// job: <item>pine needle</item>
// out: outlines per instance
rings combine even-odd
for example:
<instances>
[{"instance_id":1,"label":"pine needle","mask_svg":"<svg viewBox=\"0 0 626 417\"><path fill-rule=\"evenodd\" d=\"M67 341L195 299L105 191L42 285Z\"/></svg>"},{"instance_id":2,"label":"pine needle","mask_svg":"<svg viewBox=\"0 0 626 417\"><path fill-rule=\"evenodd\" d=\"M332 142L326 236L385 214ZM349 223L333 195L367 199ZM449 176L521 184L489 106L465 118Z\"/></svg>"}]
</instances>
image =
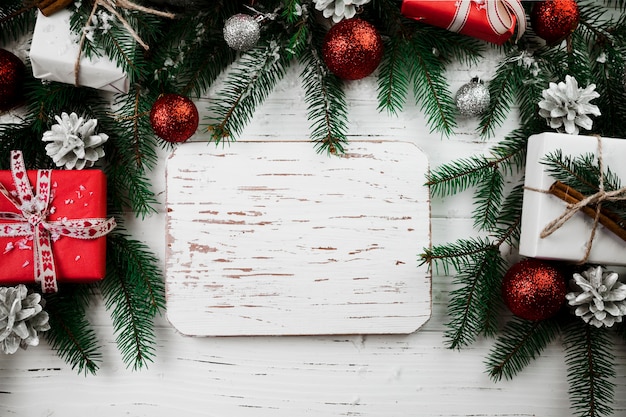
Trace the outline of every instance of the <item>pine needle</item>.
<instances>
[{"instance_id":1,"label":"pine needle","mask_svg":"<svg viewBox=\"0 0 626 417\"><path fill-rule=\"evenodd\" d=\"M564 344L568 371L569 395L574 415L582 417L597 417L613 415L613 406L615 384L614 379L616 375L613 360L614 356L612 335L603 328L597 328L577 322L574 322L564 328Z\"/></svg>"},{"instance_id":2,"label":"pine needle","mask_svg":"<svg viewBox=\"0 0 626 417\"><path fill-rule=\"evenodd\" d=\"M87 285L61 285L61 292L54 294L46 294L44 297L46 301L46 310L49 314L50 330L43 334L52 346L64 360L80 373L89 374L96 374L102 358L96 335L86 317L86 310L91 293L91 288Z\"/></svg>"},{"instance_id":3,"label":"pine needle","mask_svg":"<svg viewBox=\"0 0 626 417\"><path fill-rule=\"evenodd\" d=\"M142 369L152 362L155 352L155 335L153 321L155 314L163 308L163 284L158 282L162 279L155 264L156 259L145 251L145 247L137 242L129 240L123 235L114 232L107 237L108 258L106 279L100 284L106 307L110 312L116 336L116 341L123 360L126 365L134 370Z\"/></svg>"},{"instance_id":4,"label":"pine needle","mask_svg":"<svg viewBox=\"0 0 626 417\"><path fill-rule=\"evenodd\" d=\"M487 358L486 363L489 375L495 382L502 378L511 379L538 357L541 353L559 334L559 327L555 320L531 321L515 318L502 329L501 334L492 348Z\"/></svg>"}]
</instances>

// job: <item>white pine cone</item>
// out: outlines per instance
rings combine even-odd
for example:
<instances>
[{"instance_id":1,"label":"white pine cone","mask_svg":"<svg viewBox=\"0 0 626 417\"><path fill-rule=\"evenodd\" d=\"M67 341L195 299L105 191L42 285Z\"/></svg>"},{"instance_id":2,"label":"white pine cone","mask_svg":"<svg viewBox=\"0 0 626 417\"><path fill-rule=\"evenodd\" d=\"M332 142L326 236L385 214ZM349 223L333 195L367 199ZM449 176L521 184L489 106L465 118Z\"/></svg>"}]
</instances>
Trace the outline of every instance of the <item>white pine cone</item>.
<instances>
[{"instance_id":1,"label":"white pine cone","mask_svg":"<svg viewBox=\"0 0 626 417\"><path fill-rule=\"evenodd\" d=\"M43 311L42 299L40 294L36 293L28 293L27 288L21 284L15 287L0 287L0 348L6 354L14 354L20 346L25 349L29 346L37 346L39 342L38 332L46 331L50 329L47 312Z\"/></svg>"},{"instance_id":2,"label":"white pine cone","mask_svg":"<svg viewBox=\"0 0 626 417\"><path fill-rule=\"evenodd\" d=\"M588 113L597 116L601 114L599 108L595 105L589 102L600 95L595 91L595 84L591 84L585 88L579 88L575 78L567 75L565 82L555 83L550 83L550 87L542 92L543 99L539 103L539 115L545 118L549 126L560 131L564 130L567 134L579 134L579 126L587 130L591 130L593 122Z\"/></svg>"},{"instance_id":3,"label":"white pine cone","mask_svg":"<svg viewBox=\"0 0 626 417\"><path fill-rule=\"evenodd\" d=\"M45 142L51 142L45 147L47 155L51 157L56 165L68 169L80 169L93 166L96 161L105 155L103 145L108 140L108 135L101 133L96 135L97 119L91 119L86 120L75 113L68 114L64 112L61 116L54 116L58 123L52 126L51 130L44 132L42 140Z\"/></svg>"},{"instance_id":4,"label":"white pine cone","mask_svg":"<svg viewBox=\"0 0 626 417\"><path fill-rule=\"evenodd\" d=\"M357 10L357 6L360 6L369 3L370 0L314 0L316 10L322 11L325 18L331 18L336 24L343 19L349 19L355 16Z\"/></svg>"},{"instance_id":5,"label":"white pine cone","mask_svg":"<svg viewBox=\"0 0 626 417\"><path fill-rule=\"evenodd\" d=\"M622 318L626 313L626 285L618 281L618 274L610 271L605 271L599 266L590 268L580 274L575 273L570 283L574 291L567 294L566 298L570 306L574 307L574 313L588 323L597 327L610 327L617 322L622 322Z\"/></svg>"}]
</instances>

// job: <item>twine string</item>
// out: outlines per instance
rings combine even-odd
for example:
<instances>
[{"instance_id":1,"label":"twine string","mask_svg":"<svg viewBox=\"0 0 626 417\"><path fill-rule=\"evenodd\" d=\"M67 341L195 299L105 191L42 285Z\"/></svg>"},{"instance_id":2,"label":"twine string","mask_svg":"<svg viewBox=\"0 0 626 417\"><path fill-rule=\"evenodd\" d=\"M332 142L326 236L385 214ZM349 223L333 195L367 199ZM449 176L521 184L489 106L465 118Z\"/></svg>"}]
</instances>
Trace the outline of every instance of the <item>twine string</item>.
<instances>
[{"instance_id":1,"label":"twine string","mask_svg":"<svg viewBox=\"0 0 626 417\"><path fill-rule=\"evenodd\" d=\"M120 13L117 9L122 8L128 10L133 10L171 19L175 18L175 14L154 9L135 4L129 0L95 0L92 9L85 25L83 28L79 45L78 52L74 67L74 82L75 86L79 86L80 61L83 47L86 37L88 29L92 21L99 6L101 6L107 10L117 18L132 37L138 43L147 51L149 47Z\"/></svg>"},{"instance_id":2,"label":"twine string","mask_svg":"<svg viewBox=\"0 0 626 417\"><path fill-rule=\"evenodd\" d=\"M545 238L549 236L564 225L569 219L585 207L593 206L595 213L592 228L586 246L585 253L580 263L585 263L589 257L599 222L603 202L620 201L626 200L626 186L612 191L606 191L604 185L604 166L602 142L600 137L597 137L597 150L599 170L599 181L598 192L584 198L574 204L567 204L565 211L546 225L540 233L540 238ZM550 193L546 190L542 190L530 187L524 187L534 192Z\"/></svg>"}]
</instances>

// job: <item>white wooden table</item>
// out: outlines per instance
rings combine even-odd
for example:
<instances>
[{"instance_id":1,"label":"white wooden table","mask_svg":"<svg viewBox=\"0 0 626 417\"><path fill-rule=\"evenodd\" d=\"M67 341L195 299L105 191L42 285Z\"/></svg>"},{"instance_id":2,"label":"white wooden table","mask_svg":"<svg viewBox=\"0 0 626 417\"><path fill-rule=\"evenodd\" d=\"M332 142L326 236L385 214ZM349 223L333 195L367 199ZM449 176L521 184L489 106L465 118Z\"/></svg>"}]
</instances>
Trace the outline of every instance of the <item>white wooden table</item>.
<instances>
[{"instance_id":1,"label":"white wooden table","mask_svg":"<svg viewBox=\"0 0 626 417\"><path fill-rule=\"evenodd\" d=\"M61 417L164 416L320 417L339 416L388 417L421 416L570 416L563 352L558 343L551 345L539 359L512 381L493 383L485 373L483 359L491 347L491 341L482 340L461 352L445 349L443 336L448 292L451 286L450 277L434 276L432 284L432 317L419 332L408 335L359 335L255 337L189 337L181 335L163 317L158 321L156 360L148 370L136 372L126 370L116 349L110 320L101 302L93 306L90 314L104 348L105 362L96 378L77 375L45 345L10 356L0 356L0 416ZM351 139L381 139L413 142L429 156L431 166L485 151L493 141L484 142L473 133L476 121L461 121L456 135L447 139L428 133L423 115L410 104L398 118L377 113L375 80L369 79L351 83L348 91ZM243 136L246 140L261 141L308 140L302 126L308 126L302 92L295 67L257 114ZM432 200L432 241L437 244L472 235L470 198L468 193L443 200ZM130 222L136 237L147 242L165 262L165 216L162 212L143 221ZM489 57L476 68L451 68L450 75L452 92L476 75L488 80L494 72L496 57ZM623 415L626 405L626 353L618 352L617 415ZM163 152L162 163L153 173L152 179L159 198L164 201L165 190L164 169L167 153ZM500 130L502 135L515 126L512 120Z\"/></svg>"}]
</instances>

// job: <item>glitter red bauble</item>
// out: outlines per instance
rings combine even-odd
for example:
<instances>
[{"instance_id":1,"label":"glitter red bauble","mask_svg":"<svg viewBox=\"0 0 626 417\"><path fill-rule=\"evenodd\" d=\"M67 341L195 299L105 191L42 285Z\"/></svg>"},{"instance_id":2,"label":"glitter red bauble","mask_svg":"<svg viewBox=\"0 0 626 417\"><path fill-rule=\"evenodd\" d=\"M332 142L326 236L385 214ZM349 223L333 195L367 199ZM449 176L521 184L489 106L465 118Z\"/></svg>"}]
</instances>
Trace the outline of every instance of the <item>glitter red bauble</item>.
<instances>
[{"instance_id":1,"label":"glitter red bauble","mask_svg":"<svg viewBox=\"0 0 626 417\"><path fill-rule=\"evenodd\" d=\"M325 36L322 49L323 59L330 71L340 78L347 80L356 80L364 78L371 74L378 67L383 55L383 43L380 35L373 25L361 19L356 18L352 19L346 19L333 26Z\"/></svg>"},{"instance_id":2,"label":"glitter red bauble","mask_svg":"<svg viewBox=\"0 0 626 417\"><path fill-rule=\"evenodd\" d=\"M561 41L569 35L577 28L580 18L579 6L575 0L547 0L534 3L530 16L531 25L536 34L540 37L545 40L548 45L556 44Z\"/></svg>"},{"instance_id":3,"label":"glitter red bauble","mask_svg":"<svg viewBox=\"0 0 626 417\"><path fill-rule=\"evenodd\" d=\"M548 263L534 259L526 259L515 264L508 270L503 279L502 286L502 294L505 303L512 313L521 318L534 321L543 320L554 316L561 308L564 303L567 289L565 275L558 269Z\"/></svg>"},{"instance_id":4,"label":"glitter red bauble","mask_svg":"<svg viewBox=\"0 0 626 417\"><path fill-rule=\"evenodd\" d=\"M22 98L22 91L26 68L22 61L16 56L10 52L4 49L0 49L0 110L7 110L15 106L21 102Z\"/></svg>"},{"instance_id":5,"label":"glitter red bauble","mask_svg":"<svg viewBox=\"0 0 626 417\"><path fill-rule=\"evenodd\" d=\"M156 135L169 142L183 142L190 138L198 128L199 120L199 116L198 111L194 103L189 99L183 96L176 94L165 94L158 98L151 109L150 118L151 125Z\"/></svg>"}]
</instances>

